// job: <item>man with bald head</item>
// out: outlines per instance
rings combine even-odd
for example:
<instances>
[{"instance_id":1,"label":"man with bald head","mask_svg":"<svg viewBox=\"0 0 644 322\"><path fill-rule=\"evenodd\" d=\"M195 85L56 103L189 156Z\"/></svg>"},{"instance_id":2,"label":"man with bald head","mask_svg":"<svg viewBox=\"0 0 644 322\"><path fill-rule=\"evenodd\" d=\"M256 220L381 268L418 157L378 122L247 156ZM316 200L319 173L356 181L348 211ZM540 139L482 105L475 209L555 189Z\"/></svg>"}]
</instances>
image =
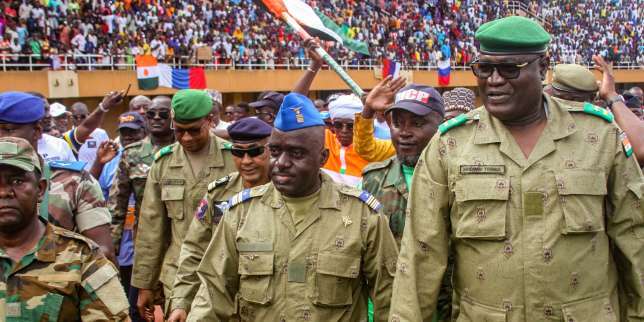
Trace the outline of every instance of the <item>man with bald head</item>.
<instances>
[{"instance_id":1,"label":"man with bald head","mask_svg":"<svg viewBox=\"0 0 644 322\"><path fill-rule=\"evenodd\" d=\"M271 183L244 190L231 198L197 272L205 286L192 307L210 305L212 312L192 311L187 321L226 321L230 320L255 321L361 321L367 319L367 296L373 299L376 319L384 321L387 317L397 254L396 245L385 217L380 214L380 203L367 193L335 182L320 170L328 157L324 139L324 124L312 102L301 94L291 93L285 97L274 122L274 129L268 142L272 176ZM201 299L210 301L205 305L196 302Z\"/></svg>"},{"instance_id":2,"label":"man with bald head","mask_svg":"<svg viewBox=\"0 0 644 322\"><path fill-rule=\"evenodd\" d=\"M128 106L128 111L131 112L136 112L140 114L141 116L145 116L145 114L150 106L152 105L152 100L151 100L146 96L142 95L138 95L131 99Z\"/></svg>"}]
</instances>

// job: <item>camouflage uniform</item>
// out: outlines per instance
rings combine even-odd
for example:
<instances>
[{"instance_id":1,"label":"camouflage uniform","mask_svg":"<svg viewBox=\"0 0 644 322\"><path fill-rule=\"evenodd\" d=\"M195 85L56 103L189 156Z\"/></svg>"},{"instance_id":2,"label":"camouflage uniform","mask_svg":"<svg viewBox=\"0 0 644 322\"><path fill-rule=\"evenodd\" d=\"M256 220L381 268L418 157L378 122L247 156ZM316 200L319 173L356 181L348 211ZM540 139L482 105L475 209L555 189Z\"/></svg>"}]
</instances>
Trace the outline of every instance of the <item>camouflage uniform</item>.
<instances>
[{"instance_id":1,"label":"camouflage uniform","mask_svg":"<svg viewBox=\"0 0 644 322\"><path fill-rule=\"evenodd\" d=\"M209 157L204 167L196 177L192 173L183 147L179 144L175 143L160 150L155 156L155 160L149 172L139 219L139 226L149 228L137 233L135 244L135 258L131 285L140 289L153 289L158 280L164 285L164 292L166 296L170 296L170 289L174 282L179 251L195 210L207 191L207 184L236 170L229 148L230 144L212 135L210 137Z\"/></svg>"},{"instance_id":2,"label":"camouflage uniform","mask_svg":"<svg viewBox=\"0 0 644 322\"><path fill-rule=\"evenodd\" d=\"M106 207L100 184L86 171L82 170L84 163L80 162L53 161L48 164L49 170L45 169L45 173L50 172L49 181L49 188L46 199L42 203L47 205L48 215L48 220L53 224L71 231L82 232L111 222L111 215ZM41 214L45 213L41 208Z\"/></svg>"},{"instance_id":3,"label":"camouflage uniform","mask_svg":"<svg viewBox=\"0 0 644 322\"><path fill-rule=\"evenodd\" d=\"M128 321L128 303L120 283L116 269L102 254L95 243L79 235L46 223L46 231L34 250L15 263L0 248L0 270L2 271L0 285L0 320L9 322L18 321Z\"/></svg>"},{"instance_id":4,"label":"camouflage uniform","mask_svg":"<svg viewBox=\"0 0 644 322\"><path fill-rule=\"evenodd\" d=\"M128 208L130 197L133 193L135 200L134 218L131 219L134 228L134 236L136 236L136 222L138 218L143 198L144 191L148 173L154 160L154 154L163 147L153 145L149 136L140 141L130 144L124 148L110 193L108 204L108 208L112 214L112 234L117 254L121 243L121 239L128 212Z\"/></svg>"},{"instance_id":5,"label":"camouflage uniform","mask_svg":"<svg viewBox=\"0 0 644 322\"><path fill-rule=\"evenodd\" d=\"M233 196L243 190L242 178L237 172L217 180L208 185L208 192L201 201L188 230L190 232L185 238L181 248L178 264L178 268L172 291L170 312L175 309L181 308L188 311L198 289L200 284L196 271L206 249L212 237L213 230L220 221L223 209L227 207L227 201Z\"/></svg>"},{"instance_id":6,"label":"camouflage uniform","mask_svg":"<svg viewBox=\"0 0 644 322\"><path fill-rule=\"evenodd\" d=\"M378 213L379 202L366 192L335 183L326 175L322 175L322 184L314 211L296 226L281 194L271 183L245 190L231 198L229 206L215 232L198 271L199 277L204 284L194 302L193 307L205 308L202 296L207 289L210 310L192 310L187 321L226 321L237 318L247 321L367 321L367 297L373 298L376 320L384 321L388 312L397 252L395 241L388 227L387 219Z\"/></svg>"},{"instance_id":7,"label":"camouflage uniform","mask_svg":"<svg viewBox=\"0 0 644 322\"><path fill-rule=\"evenodd\" d=\"M363 171L362 188L370 193L381 202L383 208L382 213L389 218L389 226L396 240L399 248L404 229L408 195L408 188L402 170L402 165L395 155L393 158L380 162L370 163ZM444 275L438 300L437 316L439 321L449 321L451 314L451 301L452 295L451 278L451 274L453 267L451 259L447 273Z\"/></svg>"},{"instance_id":8,"label":"camouflage uniform","mask_svg":"<svg viewBox=\"0 0 644 322\"><path fill-rule=\"evenodd\" d=\"M404 232L392 298L391 321L418 321L429 319L434 309L441 279L446 266L450 239L455 259L453 279L453 318L459 321L638 321L644 320L644 208L641 202L644 191L644 176L609 112L591 105L555 99L545 95L548 121L537 143L527 159L506 127L482 107L452 119L438 128L441 134L433 137L416 166L409 202L409 214Z\"/></svg>"}]
</instances>

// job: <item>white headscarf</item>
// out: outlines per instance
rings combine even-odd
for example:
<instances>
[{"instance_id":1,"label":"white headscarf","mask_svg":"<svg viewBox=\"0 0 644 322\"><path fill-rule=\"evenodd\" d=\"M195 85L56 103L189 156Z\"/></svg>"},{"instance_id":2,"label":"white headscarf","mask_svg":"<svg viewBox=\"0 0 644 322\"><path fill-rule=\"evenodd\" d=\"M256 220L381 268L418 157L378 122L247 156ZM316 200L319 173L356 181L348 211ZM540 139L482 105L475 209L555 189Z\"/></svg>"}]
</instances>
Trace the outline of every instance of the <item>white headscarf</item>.
<instances>
[{"instance_id":1,"label":"white headscarf","mask_svg":"<svg viewBox=\"0 0 644 322\"><path fill-rule=\"evenodd\" d=\"M334 100L329 103L329 112L331 119L336 119L338 118L355 120L355 114L361 112L363 108L362 102L359 97L353 94L349 95L342 95L338 97Z\"/></svg>"}]
</instances>

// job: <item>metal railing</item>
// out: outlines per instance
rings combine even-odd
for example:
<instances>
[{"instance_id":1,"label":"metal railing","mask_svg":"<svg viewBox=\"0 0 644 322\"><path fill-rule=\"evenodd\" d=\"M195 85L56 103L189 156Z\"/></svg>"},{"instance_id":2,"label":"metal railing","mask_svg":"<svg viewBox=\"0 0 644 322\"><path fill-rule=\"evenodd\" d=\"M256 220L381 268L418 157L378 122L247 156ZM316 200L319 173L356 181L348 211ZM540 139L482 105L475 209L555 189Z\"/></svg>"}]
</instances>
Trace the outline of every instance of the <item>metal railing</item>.
<instances>
[{"instance_id":1,"label":"metal railing","mask_svg":"<svg viewBox=\"0 0 644 322\"><path fill-rule=\"evenodd\" d=\"M123 55L104 56L100 55L57 55L47 56L19 54L0 54L0 71L18 70L23 71L46 70L136 70L136 65L133 56ZM294 58L282 59L274 63L238 63L228 60L222 62L217 59L195 61L194 57L182 56L159 62L164 63L176 68L201 67L208 70L302 70L307 68L309 64L309 59ZM362 59L357 62L353 61L339 60L338 63L347 70L374 70L382 68L382 62L378 59ZM423 71L438 70L437 63L407 63L403 62L400 70L417 71ZM614 64L614 69L644 69L644 65L630 61L622 61ZM452 61L451 70L467 70L470 66L463 64L456 64ZM588 67L593 68L588 64L584 64ZM552 61L552 65L557 63Z\"/></svg>"}]
</instances>

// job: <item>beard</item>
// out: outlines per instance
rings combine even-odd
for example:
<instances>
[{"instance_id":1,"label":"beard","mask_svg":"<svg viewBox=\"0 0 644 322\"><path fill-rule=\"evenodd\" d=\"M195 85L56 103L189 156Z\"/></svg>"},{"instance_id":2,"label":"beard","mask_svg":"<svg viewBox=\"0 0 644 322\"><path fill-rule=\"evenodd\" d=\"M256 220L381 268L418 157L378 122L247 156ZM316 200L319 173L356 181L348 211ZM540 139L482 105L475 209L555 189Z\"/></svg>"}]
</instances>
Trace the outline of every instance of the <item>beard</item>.
<instances>
[{"instance_id":1,"label":"beard","mask_svg":"<svg viewBox=\"0 0 644 322\"><path fill-rule=\"evenodd\" d=\"M415 167L420 157L420 155L415 155L413 156L399 156L398 158L401 163L402 164L409 167Z\"/></svg>"}]
</instances>

